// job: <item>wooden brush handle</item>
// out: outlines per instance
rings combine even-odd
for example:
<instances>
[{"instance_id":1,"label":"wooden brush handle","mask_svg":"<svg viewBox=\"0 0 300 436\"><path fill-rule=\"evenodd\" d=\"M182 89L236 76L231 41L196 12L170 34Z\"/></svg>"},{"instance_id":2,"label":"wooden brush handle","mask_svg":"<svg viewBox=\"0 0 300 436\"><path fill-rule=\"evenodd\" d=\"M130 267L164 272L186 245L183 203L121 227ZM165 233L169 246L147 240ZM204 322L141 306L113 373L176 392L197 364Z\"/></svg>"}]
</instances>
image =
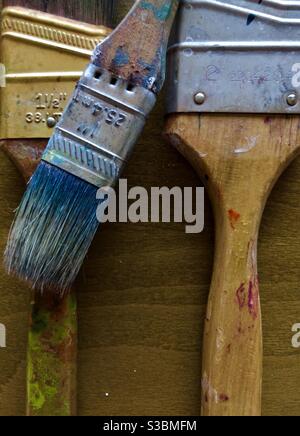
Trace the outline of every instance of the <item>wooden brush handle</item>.
<instances>
[{"instance_id":1,"label":"wooden brush handle","mask_svg":"<svg viewBox=\"0 0 300 436\"><path fill-rule=\"evenodd\" d=\"M165 76L165 57L170 33L179 2L179 0L137 0L134 6L122 22L108 39L98 46L93 58L93 62L97 65L110 71L117 76L129 81L134 85L140 85L155 92L159 92L163 84Z\"/></svg>"},{"instance_id":2,"label":"wooden brush handle","mask_svg":"<svg viewBox=\"0 0 300 436\"><path fill-rule=\"evenodd\" d=\"M256 416L261 414L262 352L262 335L258 277L257 272L257 240L261 218L269 193L279 176L299 150L299 117L240 115L195 115L172 115L167 119L166 136L191 163L205 182L213 204L216 224L216 247L214 269L207 311L204 342L202 377L202 414L206 416Z\"/></svg>"},{"instance_id":3,"label":"wooden brush handle","mask_svg":"<svg viewBox=\"0 0 300 436\"><path fill-rule=\"evenodd\" d=\"M65 295L61 298L53 294L34 292L33 297L28 336L27 361L27 416L75 416L77 401L76 389L77 343L77 323L76 296L74 292ZM1 146L20 172L26 184L40 162L43 151L47 144L47 139L35 140L11 140L1 141Z\"/></svg>"},{"instance_id":4,"label":"wooden brush handle","mask_svg":"<svg viewBox=\"0 0 300 436\"><path fill-rule=\"evenodd\" d=\"M27 356L27 416L75 416L77 412L77 394L76 390L77 384L77 301L74 291L63 297L54 298L52 294L35 294L31 316L28 340L29 344Z\"/></svg>"},{"instance_id":5,"label":"wooden brush handle","mask_svg":"<svg viewBox=\"0 0 300 436\"><path fill-rule=\"evenodd\" d=\"M257 274L257 244L258 232L263 206L259 195L249 198L249 187L246 182L238 183L234 190L229 190L224 199L215 205L216 240L214 268L207 311L204 341L202 384L203 393L202 400L202 415L213 416L218 415L259 416L261 412L262 352L262 333L258 275ZM243 171L247 173L247 164Z\"/></svg>"}]
</instances>

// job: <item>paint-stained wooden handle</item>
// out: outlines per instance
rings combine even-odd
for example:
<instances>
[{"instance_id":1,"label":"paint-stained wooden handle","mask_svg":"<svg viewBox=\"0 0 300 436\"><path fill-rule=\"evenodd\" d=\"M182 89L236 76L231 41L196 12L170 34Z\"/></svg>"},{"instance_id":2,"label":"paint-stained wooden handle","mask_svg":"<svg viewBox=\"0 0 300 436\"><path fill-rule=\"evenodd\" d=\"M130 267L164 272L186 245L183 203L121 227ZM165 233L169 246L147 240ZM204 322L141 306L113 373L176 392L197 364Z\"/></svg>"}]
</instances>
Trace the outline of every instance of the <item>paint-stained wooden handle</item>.
<instances>
[{"instance_id":1,"label":"paint-stained wooden handle","mask_svg":"<svg viewBox=\"0 0 300 436\"><path fill-rule=\"evenodd\" d=\"M37 167L40 162L42 155L47 144L47 139L37 139L32 140L28 139L20 140L21 139L16 140L10 139L12 140L4 140L0 141L1 147L16 167L20 173L23 178L26 185L33 174Z\"/></svg>"},{"instance_id":2,"label":"paint-stained wooden handle","mask_svg":"<svg viewBox=\"0 0 300 436\"><path fill-rule=\"evenodd\" d=\"M77 300L74 291L62 297L54 298L52 291L48 296L46 292L42 295L35 293L30 322L30 328L28 337L29 341L27 355L27 416L77 416L77 394L76 390L77 384Z\"/></svg>"},{"instance_id":3,"label":"paint-stained wooden handle","mask_svg":"<svg viewBox=\"0 0 300 436\"><path fill-rule=\"evenodd\" d=\"M27 416L75 416L77 403L76 386L77 342L77 322L76 297L74 292L60 297L52 294L34 292L33 296L32 309L30 317L30 326L28 334L27 365ZM43 152L47 144L47 139L35 140L11 140L1 141L1 147L17 167L25 182L27 183L40 161Z\"/></svg>"},{"instance_id":4,"label":"paint-stained wooden handle","mask_svg":"<svg viewBox=\"0 0 300 436\"><path fill-rule=\"evenodd\" d=\"M271 117L251 115L202 115L172 115L167 119L166 135L171 142L191 163L205 182L214 207L216 227L216 246L214 270L207 311L203 355L202 382L202 413L206 416L255 416L261 414L262 352L262 337L259 286L257 271L257 241L261 217L269 194L278 177L299 151L299 118L280 115Z\"/></svg>"},{"instance_id":5,"label":"paint-stained wooden handle","mask_svg":"<svg viewBox=\"0 0 300 436\"><path fill-rule=\"evenodd\" d=\"M138 0L125 18L109 38L99 45L93 58L93 62L97 65L110 71L116 75L130 81L133 85L140 85L155 92L159 92L163 84L165 76L165 58L168 41L171 29L180 0Z\"/></svg>"}]
</instances>

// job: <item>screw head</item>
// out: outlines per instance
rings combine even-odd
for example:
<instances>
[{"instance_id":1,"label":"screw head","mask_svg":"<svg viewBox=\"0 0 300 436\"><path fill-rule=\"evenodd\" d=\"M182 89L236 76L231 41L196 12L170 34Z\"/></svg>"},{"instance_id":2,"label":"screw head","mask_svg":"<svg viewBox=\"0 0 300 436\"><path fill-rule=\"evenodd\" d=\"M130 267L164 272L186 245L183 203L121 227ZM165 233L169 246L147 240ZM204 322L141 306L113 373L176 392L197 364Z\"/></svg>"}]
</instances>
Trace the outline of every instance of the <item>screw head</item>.
<instances>
[{"instance_id":1,"label":"screw head","mask_svg":"<svg viewBox=\"0 0 300 436\"><path fill-rule=\"evenodd\" d=\"M199 93L195 94L194 99L195 103L199 105L201 105L205 102L206 98L206 95L202 92L197 92Z\"/></svg>"},{"instance_id":2,"label":"screw head","mask_svg":"<svg viewBox=\"0 0 300 436\"><path fill-rule=\"evenodd\" d=\"M298 97L296 92L291 92L287 95L286 100L288 105L291 106L295 106L298 102Z\"/></svg>"},{"instance_id":3,"label":"screw head","mask_svg":"<svg viewBox=\"0 0 300 436\"><path fill-rule=\"evenodd\" d=\"M55 118L50 116L50 117L47 118L47 126L50 128L56 127L54 126L58 123L57 122Z\"/></svg>"}]
</instances>

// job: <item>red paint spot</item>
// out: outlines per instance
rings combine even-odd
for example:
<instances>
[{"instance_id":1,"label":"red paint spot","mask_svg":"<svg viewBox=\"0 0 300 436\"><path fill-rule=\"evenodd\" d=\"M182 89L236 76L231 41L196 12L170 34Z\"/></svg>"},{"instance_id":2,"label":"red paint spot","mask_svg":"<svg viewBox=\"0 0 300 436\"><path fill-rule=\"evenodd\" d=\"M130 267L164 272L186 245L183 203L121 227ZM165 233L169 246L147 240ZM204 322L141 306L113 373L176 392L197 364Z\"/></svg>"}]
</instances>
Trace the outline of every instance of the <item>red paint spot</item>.
<instances>
[{"instance_id":1,"label":"red paint spot","mask_svg":"<svg viewBox=\"0 0 300 436\"><path fill-rule=\"evenodd\" d=\"M254 319L256 319L258 315L259 305L259 297L258 280L256 277L254 280L250 280L249 284L248 293L248 308L249 312L253 318Z\"/></svg>"},{"instance_id":2,"label":"red paint spot","mask_svg":"<svg viewBox=\"0 0 300 436\"><path fill-rule=\"evenodd\" d=\"M246 294L245 285L243 282L238 289L237 288L236 295L237 300L240 310L241 310L245 307L246 303Z\"/></svg>"},{"instance_id":3,"label":"red paint spot","mask_svg":"<svg viewBox=\"0 0 300 436\"><path fill-rule=\"evenodd\" d=\"M231 208L228 212L229 220L230 220L230 224L233 230L234 228L235 230L235 226L239 219L240 219L241 215L239 213L232 209Z\"/></svg>"},{"instance_id":4,"label":"red paint spot","mask_svg":"<svg viewBox=\"0 0 300 436\"><path fill-rule=\"evenodd\" d=\"M220 188L217 188L217 195L219 199L220 200L221 200L223 196L222 192Z\"/></svg>"},{"instance_id":5,"label":"red paint spot","mask_svg":"<svg viewBox=\"0 0 300 436\"><path fill-rule=\"evenodd\" d=\"M246 291L245 285L243 282L239 287L236 292L236 298L238 305L241 311L247 304L248 310L250 314L254 320L258 317L259 305L259 284L257 276L256 278L249 281L248 290ZM242 334L241 326L238 331Z\"/></svg>"},{"instance_id":6,"label":"red paint spot","mask_svg":"<svg viewBox=\"0 0 300 436\"><path fill-rule=\"evenodd\" d=\"M264 122L266 124L270 124L272 122L272 118L268 116L269 117L265 117Z\"/></svg>"},{"instance_id":7,"label":"red paint spot","mask_svg":"<svg viewBox=\"0 0 300 436\"><path fill-rule=\"evenodd\" d=\"M222 402L226 402L229 401L229 397L225 394L220 394L219 396L219 400Z\"/></svg>"},{"instance_id":8,"label":"red paint spot","mask_svg":"<svg viewBox=\"0 0 300 436\"><path fill-rule=\"evenodd\" d=\"M240 321L238 328L238 332L241 336L244 332L244 331L242 327L242 322Z\"/></svg>"}]
</instances>

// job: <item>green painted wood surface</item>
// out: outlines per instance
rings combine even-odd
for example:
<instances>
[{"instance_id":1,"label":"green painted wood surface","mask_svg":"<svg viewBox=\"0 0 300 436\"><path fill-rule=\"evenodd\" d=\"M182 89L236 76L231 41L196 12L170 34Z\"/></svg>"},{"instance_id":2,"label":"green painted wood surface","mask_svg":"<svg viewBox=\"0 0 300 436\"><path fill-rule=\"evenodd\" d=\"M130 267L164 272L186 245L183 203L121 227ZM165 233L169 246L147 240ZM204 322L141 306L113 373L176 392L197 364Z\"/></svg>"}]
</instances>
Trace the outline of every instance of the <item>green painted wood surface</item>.
<instances>
[{"instance_id":1,"label":"green painted wood surface","mask_svg":"<svg viewBox=\"0 0 300 436\"><path fill-rule=\"evenodd\" d=\"M199 235L186 235L182 224L120 224L104 225L97 236L78 282L79 342L78 385L78 406L80 415L156 415L198 415L200 410L200 395L201 353L204 316L212 266L213 246L213 227L211 210L207 201L205 231ZM282 177L273 192L264 214L259 245L259 265L263 315L264 349L263 415L300 415L300 349L292 349L292 325L300 322L300 159L297 159ZM1 266L0 271L0 323L5 323L7 330L7 349L0 349L0 415L25 415L26 345L28 316L30 309L30 297L27 289L20 283L6 276ZM199 186L198 178L188 164L161 137L163 122L163 100L152 115L126 171L130 186ZM7 158L0 151L0 252L4 249L13 209L17 206L23 191L23 181ZM120 18L132 2L123 0L119 4L118 14Z\"/></svg>"},{"instance_id":2,"label":"green painted wood surface","mask_svg":"<svg viewBox=\"0 0 300 436\"><path fill-rule=\"evenodd\" d=\"M77 411L77 300L74 291L63 298L59 296L53 296L54 293L34 294L30 319L30 327L28 335L27 366L27 416L76 416Z\"/></svg>"}]
</instances>

